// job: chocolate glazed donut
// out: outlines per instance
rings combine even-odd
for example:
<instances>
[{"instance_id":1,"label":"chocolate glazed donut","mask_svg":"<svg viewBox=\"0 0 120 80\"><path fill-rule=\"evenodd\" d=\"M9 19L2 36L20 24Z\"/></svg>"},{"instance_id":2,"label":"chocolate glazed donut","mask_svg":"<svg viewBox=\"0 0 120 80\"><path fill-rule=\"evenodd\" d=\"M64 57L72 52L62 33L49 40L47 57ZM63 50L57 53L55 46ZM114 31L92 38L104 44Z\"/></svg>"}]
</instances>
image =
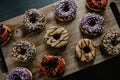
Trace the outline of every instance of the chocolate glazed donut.
<instances>
[{"instance_id":1,"label":"chocolate glazed donut","mask_svg":"<svg viewBox=\"0 0 120 80\"><path fill-rule=\"evenodd\" d=\"M52 26L54 27L50 27L46 32L45 37L44 37L47 44L47 45L51 45L49 46L56 48L60 48L68 44L69 36L69 34L67 30L63 27L57 26Z\"/></svg>"},{"instance_id":2,"label":"chocolate glazed donut","mask_svg":"<svg viewBox=\"0 0 120 80\"><path fill-rule=\"evenodd\" d=\"M116 55L120 54L120 31L115 30L111 30L107 32L104 36L102 40L101 49L106 53L110 55Z\"/></svg>"},{"instance_id":3,"label":"chocolate glazed donut","mask_svg":"<svg viewBox=\"0 0 120 80\"><path fill-rule=\"evenodd\" d=\"M81 39L76 46L76 54L75 52L76 57L80 59L80 60L84 62L84 61L88 62L93 60L95 58L96 54L96 49L95 45L91 40L87 39Z\"/></svg>"}]
</instances>

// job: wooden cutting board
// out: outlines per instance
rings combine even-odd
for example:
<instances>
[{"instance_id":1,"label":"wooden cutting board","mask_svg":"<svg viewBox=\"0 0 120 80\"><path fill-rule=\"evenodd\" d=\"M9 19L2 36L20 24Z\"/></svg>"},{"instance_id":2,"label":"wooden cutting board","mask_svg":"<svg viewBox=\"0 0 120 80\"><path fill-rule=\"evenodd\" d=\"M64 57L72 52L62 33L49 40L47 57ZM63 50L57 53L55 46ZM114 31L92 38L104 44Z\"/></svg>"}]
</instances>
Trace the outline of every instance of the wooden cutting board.
<instances>
[{"instance_id":1,"label":"wooden cutting board","mask_svg":"<svg viewBox=\"0 0 120 80\"><path fill-rule=\"evenodd\" d=\"M21 18L23 15L18 16L14 18L7 20L3 22L0 22L1 23L9 26L13 33L13 37L12 38L7 45L3 46L2 48L9 71L15 67L19 67L20 66L28 68L33 74L33 80L55 80L57 79L73 73L81 70L86 68L97 64L112 58L116 56L111 56L105 55L100 51L99 46L101 42L101 39L105 32L109 31L107 30L115 29L119 30L119 28L114 17L112 12L109 6L110 2L113 1L117 3L117 5L119 8L120 10L120 0L109 0L109 2L107 6L105 11L99 12L97 13L101 15L105 18L105 27L104 31L101 35L94 37L88 36L82 33L79 28L80 24L80 22L83 17L88 11L88 10L85 5L85 0L75 0L75 1L77 4L77 10L76 17L73 21L67 22L61 22L57 20L56 20L54 12L54 5L55 3L45 7L38 9L40 11L45 14L47 22L44 30L40 33L35 34L31 33L26 33L22 27L22 23ZM59 55L63 57L65 59L66 65L65 73L62 76L58 77L50 77L44 76L39 67L40 61L46 53L47 54ZM34 43L37 49L37 54L32 62L25 64L18 63L12 59L10 55L12 47L12 44L18 40L26 40L31 42ZM55 49L48 47L44 41L44 36L45 32L47 29L48 28L56 25L62 26L64 27L69 31L70 35L69 43L66 47L59 49ZM94 61L89 63L83 63L79 61L80 60L76 58L74 54L75 52L75 47L78 41L83 38L87 38L93 40L95 43L97 47L97 53L96 57ZM7 74L5 73L0 73L0 76L1 80L5 80ZM14 36L18 33L20 33L22 34L18 37Z\"/></svg>"}]
</instances>

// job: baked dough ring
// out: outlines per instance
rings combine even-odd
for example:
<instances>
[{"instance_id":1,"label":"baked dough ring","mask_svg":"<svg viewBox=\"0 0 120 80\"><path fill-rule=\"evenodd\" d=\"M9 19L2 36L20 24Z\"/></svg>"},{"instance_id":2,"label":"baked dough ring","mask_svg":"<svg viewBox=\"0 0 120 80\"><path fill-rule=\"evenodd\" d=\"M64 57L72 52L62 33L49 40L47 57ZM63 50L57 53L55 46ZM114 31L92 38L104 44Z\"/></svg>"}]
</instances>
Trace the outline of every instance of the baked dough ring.
<instances>
[{"instance_id":1,"label":"baked dough ring","mask_svg":"<svg viewBox=\"0 0 120 80\"><path fill-rule=\"evenodd\" d=\"M30 32L40 32L44 29L46 22L45 15L40 12L39 13L37 9L30 9L28 10L27 10L23 16L22 20L23 22L23 24L26 30Z\"/></svg>"},{"instance_id":2,"label":"baked dough ring","mask_svg":"<svg viewBox=\"0 0 120 80\"><path fill-rule=\"evenodd\" d=\"M110 55L116 55L120 54L120 31L114 30L115 29L108 31L104 36L102 40L101 49L106 53Z\"/></svg>"},{"instance_id":3,"label":"baked dough ring","mask_svg":"<svg viewBox=\"0 0 120 80\"><path fill-rule=\"evenodd\" d=\"M11 54L12 58L18 62L28 62L32 60L36 54L36 49L34 44L27 41L26 41L20 40L22 41L19 41L13 44L12 53Z\"/></svg>"},{"instance_id":4,"label":"baked dough ring","mask_svg":"<svg viewBox=\"0 0 120 80\"><path fill-rule=\"evenodd\" d=\"M76 54L75 52L76 57L78 57L81 61L85 61L88 62L94 59L96 55L96 50L95 45L91 40L87 39L81 39L76 46Z\"/></svg>"},{"instance_id":5,"label":"baked dough ring","mask_svg":"<svg viewBox=\"0 0 120 80\"><path fill-rule=\"evenodd\" d=\"M54 76L59 76L63 74L65 70L65 62L64 58L63 58L60 56L46 55L45 55L42 60L40 64L40 68L45 75L53 77Z\"/></svg>"},{"instance_id":6,"label":"baked dough ring","mask_svg":"<svg viewBox=\"0 0 120 80\"><path fill-rule=\"evenodd\" d=\"M58 48L62 47L68 44L69 36L69 32L63 27L58 26L54 26L54 27L49 28L46 33L45 36L45 40L48 46L49 44L51 47Z\"/></svg>"}]
</instances>

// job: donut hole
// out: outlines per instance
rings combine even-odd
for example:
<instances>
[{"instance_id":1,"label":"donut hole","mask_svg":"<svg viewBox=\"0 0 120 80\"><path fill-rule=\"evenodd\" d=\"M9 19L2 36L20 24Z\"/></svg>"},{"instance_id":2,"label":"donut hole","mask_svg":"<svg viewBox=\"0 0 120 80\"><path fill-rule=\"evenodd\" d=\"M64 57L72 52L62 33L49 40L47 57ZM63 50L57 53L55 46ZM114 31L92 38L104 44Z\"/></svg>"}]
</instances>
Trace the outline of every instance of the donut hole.
<instances>
[{"instance_id":1,"label":"donut hole","mask_svg":"<svg viewBox=\"0 0 120 80\"><path fill-rule=\"evenodd\" d=\"M111 43L114 47L115 46L117 45L117 41L116 40L112 40Z\"/></svg>"},{"instance_id":2,"label":"donut hole","mask_svg":"<svg viewBox=\"0 0 120 80\"><path fill-rule=\"evenodd\" d=\"M91 26L94 26L96 24L95 19L91 18L88 20L88 24Z\"/></svg>"},{"instance_id":3,"label":"donut hole","mask_svg":"<svg viewBox=\"0 0 120 80\"><path fill-rule=\"evenodd\" d=\"M69 10L70 9L68 4L66 3L65 2L63 9L63 11L68 12Z\"/></svg>"},{"instance_id":4,"label":"donut hole","mask_svg":"<svg viewBox=\"0 0 120 80\"><path fill-rule=\"evenodd\" d=\"M83 50L86 54L87 53L91 52L91 49L87 46L83 48Z\"/></svg>"},{"instance_id":5,"label":"donut hole","mask_svg":"<svg viewBox=\"0 0 120 80\"><path fill-rule=\"evenodd\" d=\"M30 15L30 22L35 23L37 21L36 16Z\"/></svg>"},{"instance_id":6,"label":"donut hole","mask_svg":"<svg viewBox=\"0 0 120 80\"><path fill-rule=\"evenodd\" d=\"M25 55L26 51L26 49L21 48L21 52L20 53L21 55Z\"/></svg>"},{"instance_id":7,"label":"donut hole","mask_svg":"<svg viewBox=\"0 0 120 80\"><path fill-rule=\"evenodd\" d=\"M16 74L13 75L13 80L22 80L20 76Z\"/></svg>"},{"instance_id":8,"label":"donut hole","mask_svg":"<svg viewBox=\"0 0 120 80\"><path fill-rule=\"evenodd\" d=\"M54 37L53 38L57 40L61 37L60 34L56 34L52 36Z\"/></svg>"}]
</instances>

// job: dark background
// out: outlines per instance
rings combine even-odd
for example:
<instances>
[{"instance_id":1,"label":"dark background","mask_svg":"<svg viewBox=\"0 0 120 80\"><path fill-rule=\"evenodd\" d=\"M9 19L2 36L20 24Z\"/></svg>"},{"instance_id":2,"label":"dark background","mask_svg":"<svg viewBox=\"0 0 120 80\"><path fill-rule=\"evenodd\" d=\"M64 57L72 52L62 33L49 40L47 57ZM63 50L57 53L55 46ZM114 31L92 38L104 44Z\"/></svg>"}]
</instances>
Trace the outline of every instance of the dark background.
<instances>
[{"instance_id":1,"label":"dark background","mask_svg":"<svg viewBox=\"0 0 120 80\"><path fill-rule=\"evenodd\" d=\"M67 77L60 79L63 80L93 80L91 79L95 80L96 79L107 80L111 79L109 80L119 80L120 78L120 56L116 56L118 57L113 57L115 58L111 59L99 64L92 67L90 67L79 72L77 72L68 76L65 76ZM56 0L0 0L0 21L3 21L17 16L22 14L27 10L31 8L40 8L52 3L58 1Z\"/></svg>"}]
</instances>

